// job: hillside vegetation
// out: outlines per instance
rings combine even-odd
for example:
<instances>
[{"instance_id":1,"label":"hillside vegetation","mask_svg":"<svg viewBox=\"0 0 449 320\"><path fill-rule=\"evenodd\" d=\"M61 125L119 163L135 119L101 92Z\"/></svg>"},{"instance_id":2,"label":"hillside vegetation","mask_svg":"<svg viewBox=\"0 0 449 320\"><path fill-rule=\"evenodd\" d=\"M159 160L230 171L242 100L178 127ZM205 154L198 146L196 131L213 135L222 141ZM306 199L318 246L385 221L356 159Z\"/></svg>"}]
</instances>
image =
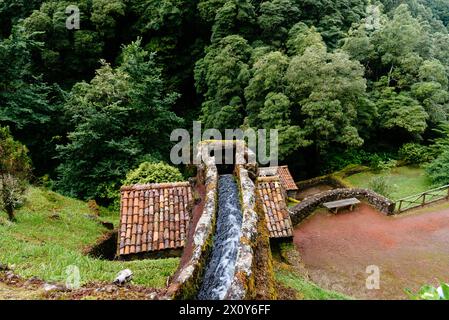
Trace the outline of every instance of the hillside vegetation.
<instances>
[{"instance_id":1,"label":"hillside vegetation","mask_svg":"<svg viewBox=\"0 0 449 320\"><path fill-rule=\"evenodd\" d=\"M201 120L203 128L227 129L246 128L279 130L279 160L289 165L299 180L339 170L355 161L367 165L375 158L436 162L428 171L433 181L440 183L449 182L447 172L447 143L438 145L443 148L427 150L439 137L448 140L449 96L449 0L344 0L338 1L316 0L80 0L71 1L38 0L5 0L0 5L0 126L9 126L14 137L29 148L36 177L48 175L58 192L80 199L95 199L106 206L114 201L127 174L144 163L169 162L171 145L170 134L176 128L192 129L192 120ZM72 19L79 20L79 28L66 28ZM70 5L72 16L65 12ZM419 160L415 156L426 153Z\"/></svg>"},{"instance_id":2,"label":"hillside vegetation","mask_svg":"<svg viewBox=\"0 0 449 320\"><path fill-rule=\"evenodd\" d=\"M0 213L0 262L12 266L17 274L25 278L37 277L46 281L52 282L65 283L67 276L66 271L68 266L76 266L80 269L81 284L100 281L112 282L119 271L128 268L134 272L134 283L156 288L164 287L168 276L172 275L179 263L179 259L146 260L131 262L119 262L94 259L82 253L85 248L95 243L107 230L100 224L89 217L90 213L88 206L84 202L68 198L41 188L32 187L27 192L27 201L24 207L17 211L17 223L10 223L6 218L6 214ZM116 216L105 220L117 220Z\"/></svg>"}]
</instances>

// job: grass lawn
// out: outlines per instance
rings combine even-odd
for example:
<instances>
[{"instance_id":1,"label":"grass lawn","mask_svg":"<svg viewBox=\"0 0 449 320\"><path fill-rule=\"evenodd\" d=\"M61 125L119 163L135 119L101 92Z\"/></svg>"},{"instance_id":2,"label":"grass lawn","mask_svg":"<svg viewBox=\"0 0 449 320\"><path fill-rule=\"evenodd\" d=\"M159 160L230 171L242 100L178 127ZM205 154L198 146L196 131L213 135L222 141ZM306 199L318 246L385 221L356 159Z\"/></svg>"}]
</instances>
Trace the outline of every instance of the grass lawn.
<instances>
[{"instance_id":1,"label":"grass lawn","mask_svg":"<svg viewBox=\"0 0 449 320\"><path fill-rule=\"evenodd\" d=\"M46 281L65 282L67 266L77 266L80 271L82 284L97 281L112 282L119 271L128 268L132 270L134 274L133 283L155 288L164 287L167 277L173 274L179 263L179 259L148 260L128 262L105 261L92 258L87 256L82 253L85 247L92 244L107 231L103 226L88 218L89 210L87 204L81 201L64 197L56 193L39 188L31 187L27 193L27 202L24 207L17 211L17 222L13 224L6 220L6 213L0 213L0 263L7 264L14 267L14 271L22 277L29 278L34 276ZM110 213L104 220L118 222L118 217ZM57 218L51 217L57 214Z\"/></svg>"},{"instance_id":2,"label":"grass lawn","mask_svg":"<svg viewBox=\"0 0 449 320\"><path fill-rule=\"evenodd\" d=\"M409 167L405 166L392 169L391 172L386 174L389 181L394 187L394 189L391 195L392 200L397 200L409 196L421 193L433 188L431 181L427 177L424 169L417 167ZM368 188L371 179L377 176L386 175L382 173L364 172L344 178L345 180L355 187Z\"/></svg>"},{"instance_id":3,"label":"grass lawn","mask_svg":"<svg viewBox=\"0 0 449 320\"><path fill-rule=\"evenodd\" d=\"M276 280L286 287L293 289L298 292L298 297L304 300L349 300L350 298L342 294L336 292L330 291L323 289L292 271L284 270L277 270L275 274Z\"/></svg>"}]
</instances>

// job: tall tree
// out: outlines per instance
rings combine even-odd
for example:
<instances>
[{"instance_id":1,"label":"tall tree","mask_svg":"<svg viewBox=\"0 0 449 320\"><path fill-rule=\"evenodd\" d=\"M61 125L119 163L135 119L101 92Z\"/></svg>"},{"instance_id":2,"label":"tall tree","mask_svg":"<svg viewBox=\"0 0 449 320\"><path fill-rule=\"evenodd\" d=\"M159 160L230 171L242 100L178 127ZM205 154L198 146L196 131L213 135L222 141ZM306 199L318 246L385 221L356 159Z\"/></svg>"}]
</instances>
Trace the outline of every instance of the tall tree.
<instances>
[{"instance_id":1,"label":"tall tree","mask_svg":"<svg viewBox=\"0 0 449 320\"><path fill-rule=\"evenodd\" d=\"M249 62L252 49L246 40L241 37L236 35L231 35L208 47L206 56L197 63L195 71L196 84L198 91L204 95L204 101L202 105L202 112L201 119L207 127L221 129L234 128L243 123L245 105L244 90L248 83L250 77Z\"/></svg>"},{"instance_id":2,"label":"tall tree","mask_svg":"<svg viewBox=\"0 0 449 320\"><path fill-rule=\"evenodd\" d=\"M14 140L11 135L8 127L0 127L0 205L2 209L6 211L10 220L15 221L15 217L14 210L22 203L27 181L29 177L31 167L31 163L27 155L28 149L20 143Z\"/></svg>"},{"instance_id":3,"label":"tall tree","mask_svg":"<svg viewBox=\"0 0 449 320\"><path fill-rule=\"evenodd\" d=\"M32 72L32 51L39 51L42 45L35 40L37 34L30 34L20 27L15 27L9 38L0 42L0 123L9 126L16 137L30 148L34 164L39 168L38 174L51 171L54 164L52 159L55 155L55 145L54 138L64 132L66 128L61 120L63 115L60 103L63 94L57 86L51 86L42 81L41 77Z\"/></svg>"},{"instance_id":4,"label":"tall tree","mask_svg":"<svg viewBox=\"0 0 449 320\"><path fill-rule=\"evenodd\" d=\"M358 104L365 97L366 81L363 77L364 70L360 63L350 60L348 55L340 52L336 53L329 53L324 46L312 46L305 50L303 55L293 57L286 74L287 88L291 101L298 101L301 112L302 125L306 138L313 141L318 151L323 152L333 142L348 146L359 146L363 143L354 124L357 117Z\"/></svg>"},{"instance_id":5,"label":"tall tree","mask_svg":"<svg viewBox=\"0 0 449 320\"><path fill-rule=\"evenodd\" d=\"M60 147L60 157L63 162L59 169L61 176L58 186L61 191L83 198L95 198L101 200L112 199L118 190L120 182L129 170L145 160L162 160L170 153L170 132L182 122L171 110L178 94L165 92L160 69L155 66L154 56L143 50L139 40L123 48L121 63L116 69L104 62L90 83L79 83L73 89L66 106L67 112L71 115L74 131L69 134L69 143Z\"/></svg>"}]
</instances>

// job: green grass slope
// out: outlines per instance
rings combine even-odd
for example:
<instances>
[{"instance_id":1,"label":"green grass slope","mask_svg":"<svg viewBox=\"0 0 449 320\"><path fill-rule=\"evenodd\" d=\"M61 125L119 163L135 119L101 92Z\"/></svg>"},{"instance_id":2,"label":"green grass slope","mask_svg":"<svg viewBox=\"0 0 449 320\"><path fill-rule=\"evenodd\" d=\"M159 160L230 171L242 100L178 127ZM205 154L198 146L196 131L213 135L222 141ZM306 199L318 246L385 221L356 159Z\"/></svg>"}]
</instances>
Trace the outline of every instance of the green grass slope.
<instances>
[{"instance_id":1,"label":"green grass slope","mask_svg":"<svg viewBox=\"0 0 449 320\"><path fill-rule=\"evenodd\" d=\"M168 276L173 274L179 263L179 259L148 260L127 262L108 261L91 258L83 254L83 249L92 244L107 231L104 227L89 218L89 210L87 204L81 201L64 197L56 193L39 188L31 187L27 193L27 202L17 213L17 222L13 224L6 220L6 214L0 212L0 262L14 267L15 272L24 278L37 277L46 281L65 282L67 277L66 271L69 266L75 266L79 267L82 284L98 281L111 282L119 271L129 267L134 273L134 284L145 285L149 287L159 288L164 286ZM114 222L118 221L117 216L109 215L107 219Z\"/></svg>"},{"instance_id":2,"label":"green grass slope","mask_svg":"<svg viewBox=\"0 0 449 320\"><path fill-rule=\"evenodd\" d=\"M348 300L352 298L344 295L337 292L326 290L307 280L293 271L281 270L277 270L275 274L276 280L286 287L290 288L296 291L299 298L303 300Z\"/></svg>"}]
</instances>

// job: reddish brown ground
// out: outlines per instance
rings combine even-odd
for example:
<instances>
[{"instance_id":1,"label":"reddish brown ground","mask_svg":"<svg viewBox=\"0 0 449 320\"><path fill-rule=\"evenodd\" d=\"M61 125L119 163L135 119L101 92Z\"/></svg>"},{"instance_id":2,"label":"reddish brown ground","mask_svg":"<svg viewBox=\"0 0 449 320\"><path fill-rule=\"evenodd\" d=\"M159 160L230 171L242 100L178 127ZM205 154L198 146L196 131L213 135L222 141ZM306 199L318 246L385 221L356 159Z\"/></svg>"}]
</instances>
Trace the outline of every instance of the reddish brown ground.
<instances>
[{"instance_id":1,"label":"reddish brown ground","mask_svg":"<svg viewBox=\"0 0 449 320\"><path fill-rule=\"evenodd\" d=\"M393 218L385 216L366 204L362 204L356 211L342 213L337 216L321 211L297 227L295 231L294 242L313 281L323 287L341 292L357 298L370 299L406 299L405 288L416 290L426 283L436 284L439 280L449 282L449 209L415 215L411 215ZM378 265L381 271L380 290L366 290L367 273L366 268L371 265Z\"/></svg>"}]
</instances>

